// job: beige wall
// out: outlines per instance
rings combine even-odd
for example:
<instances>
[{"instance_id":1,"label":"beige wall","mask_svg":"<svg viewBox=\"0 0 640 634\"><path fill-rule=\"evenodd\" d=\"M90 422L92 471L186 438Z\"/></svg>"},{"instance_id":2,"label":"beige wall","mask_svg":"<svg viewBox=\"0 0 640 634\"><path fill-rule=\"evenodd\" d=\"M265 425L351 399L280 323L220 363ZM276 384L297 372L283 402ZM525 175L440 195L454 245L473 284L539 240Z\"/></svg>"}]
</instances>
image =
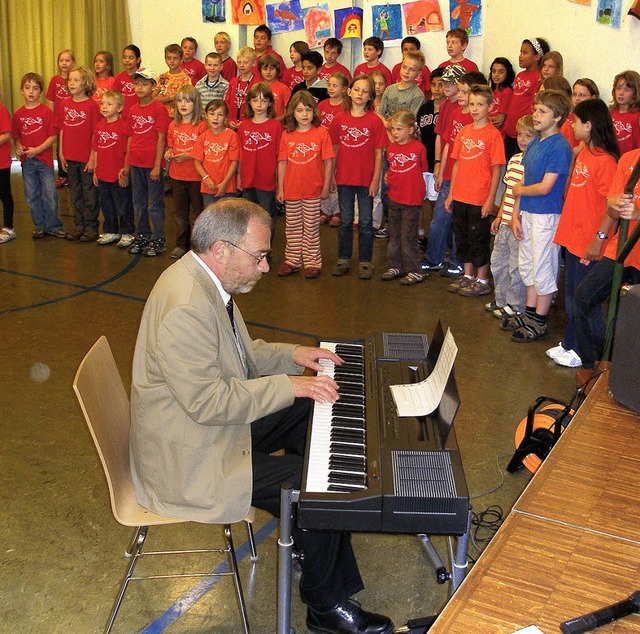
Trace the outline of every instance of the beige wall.
<instances>
[{"instance_id":1,"label":"beige wall","mask_svg":"<svg viewBox=\"0 0 640 634\"><path fill-rule=\"evenodd\" d=\"M483 0L485 13L482 36L472 38L466 54L486 72L495 56L504 56L510 59L517 71L517 61L520 44L525 37L546 37L553 49L562 52L565 62L565 76L572 81L584 75L595 80L605 97L610 93L613 75L629 67L640 71L640 21L628 16L619 30L595 23L596 0L589 7L565 0L539 0L535 3L525 0ZM240 45L252 43L253 27L239 27L230 23L230 11L227 12L228 23L222 25L203 23L200 14L202 3L198 0L128 0L133 40L142 50L144 64L164 72L163 47L189 34L200 42L198 56L201 60L213 47L213 35L221 29L229 32L234 43L232 54ZM419 35L429 67L433 68L446 59L445 31ZM346 41L342 61L351 68L362 61L360 40L353 40L353 54L350 40ZM288 64L288 49L291 42L302 37L302 31L288 35L276 35L272 43ZM387 47L382 61L391 67L401 59L399 47ZM371 4L382 4L381 0L366 0L363 5L365 10L364 34L371 33ZM329 5L334 8L351 5L343 0L329 0ZM448 25L447 10L448 0L440 0L447 29ZM314 0L302 0L302 7L317 4Z\"/></svg>"}]
</instances>

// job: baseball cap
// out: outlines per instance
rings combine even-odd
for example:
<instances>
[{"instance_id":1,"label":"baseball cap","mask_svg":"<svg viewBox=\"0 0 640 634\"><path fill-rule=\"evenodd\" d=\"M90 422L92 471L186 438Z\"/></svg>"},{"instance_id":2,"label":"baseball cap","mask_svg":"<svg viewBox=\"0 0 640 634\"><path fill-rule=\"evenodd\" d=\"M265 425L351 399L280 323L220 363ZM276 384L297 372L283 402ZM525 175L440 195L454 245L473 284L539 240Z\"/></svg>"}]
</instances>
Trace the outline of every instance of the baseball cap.
<instances>
[{"instance_id":1,"label":"baseball cap","mask_svg":"<svg viewBox=\"0 0 640 634\"><path fill-rule=\"evenodd\" d=\"M451 64L444 69L442 76L442 81L453 83L457 83L462 76L466 73L465 69L459 64Z\"/></svg>"},{"instance_id":2,"label":"baseball cap","mask_svg":"<svg viewBox=\"0 0 640 634\"><path fill-rule=\"evenodd\" d=\"M134 80L140 78L153 81L157 83L157 75L155 71L149 68L140 68L134 73L133 78Z\"/></svg>"}]
</instances>

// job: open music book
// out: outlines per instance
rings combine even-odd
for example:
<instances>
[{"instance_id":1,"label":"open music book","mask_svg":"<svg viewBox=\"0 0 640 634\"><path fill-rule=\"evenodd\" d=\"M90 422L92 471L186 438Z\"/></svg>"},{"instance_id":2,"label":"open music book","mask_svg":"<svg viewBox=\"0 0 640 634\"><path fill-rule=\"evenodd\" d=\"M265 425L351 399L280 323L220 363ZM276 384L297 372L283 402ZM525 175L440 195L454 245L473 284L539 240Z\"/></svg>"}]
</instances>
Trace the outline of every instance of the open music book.
<instances>
[{"instance_id":1,"label":"open music book","mask_svg":"<svg viewBox=\"0 0 640 634\"><path fill-rule=\"evenodd\" d=\"M418 383L389 386L397 408L399 416L426 416L436 410L441 400L457 354L458 349L450 329L447 330L442 347L433 371L426 379Z\"/></svg>"}]
</instances>

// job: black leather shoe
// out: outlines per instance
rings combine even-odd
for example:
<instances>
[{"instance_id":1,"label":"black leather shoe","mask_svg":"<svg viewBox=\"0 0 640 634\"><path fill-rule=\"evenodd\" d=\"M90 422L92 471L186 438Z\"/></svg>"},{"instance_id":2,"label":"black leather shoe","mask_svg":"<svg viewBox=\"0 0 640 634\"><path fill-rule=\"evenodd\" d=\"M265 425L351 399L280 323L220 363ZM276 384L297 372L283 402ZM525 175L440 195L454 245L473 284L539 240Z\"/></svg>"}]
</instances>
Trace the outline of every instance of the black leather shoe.
<instances>
[{"instance_id":1,"label":"black leather shoe","mask_svg":"<svg viewBox=\"0 0 640 634\"><path fill-rule=\"evenodd\" d=\"M348 601L325 612L319 612L308 606L307 617L307 627L312 632L332 634L392 634L394 626L392 622L388 617L363 610L360 606L350 601Z\"/></svg>"}]
</instances>

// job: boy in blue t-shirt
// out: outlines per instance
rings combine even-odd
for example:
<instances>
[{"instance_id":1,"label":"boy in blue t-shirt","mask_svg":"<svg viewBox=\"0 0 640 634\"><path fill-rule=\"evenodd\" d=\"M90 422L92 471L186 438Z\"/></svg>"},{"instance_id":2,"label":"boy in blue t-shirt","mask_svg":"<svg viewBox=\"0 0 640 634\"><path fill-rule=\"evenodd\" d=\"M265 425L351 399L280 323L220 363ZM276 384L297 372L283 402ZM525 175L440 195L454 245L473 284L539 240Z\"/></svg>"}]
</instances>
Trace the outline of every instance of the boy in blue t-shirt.
<instances>
[{"instance_id":1,"label":"boy in blue t-shirt","mask_svg":"<svg viewBox=\"0 0 640 634\"><path fill-rule=\"evenodd\" d=\"M513 186L513 194L520 197L520 224L517 220L512 224L515 237L521 241L518 264L527 292L525 313L506 322L505 329L514 331L510 339L516 342L531 342L545 337L547 333L547 316L557 285L560 247L553 240L562 210L565 185L569 173L572 156L570 145L559 131L571 110L571 102L563 92L552 90L545 90L535 95L533 113L533 126L541 135L529 144L522 162L525 174L524 181Z\"/></svg>"}]
</instances>

